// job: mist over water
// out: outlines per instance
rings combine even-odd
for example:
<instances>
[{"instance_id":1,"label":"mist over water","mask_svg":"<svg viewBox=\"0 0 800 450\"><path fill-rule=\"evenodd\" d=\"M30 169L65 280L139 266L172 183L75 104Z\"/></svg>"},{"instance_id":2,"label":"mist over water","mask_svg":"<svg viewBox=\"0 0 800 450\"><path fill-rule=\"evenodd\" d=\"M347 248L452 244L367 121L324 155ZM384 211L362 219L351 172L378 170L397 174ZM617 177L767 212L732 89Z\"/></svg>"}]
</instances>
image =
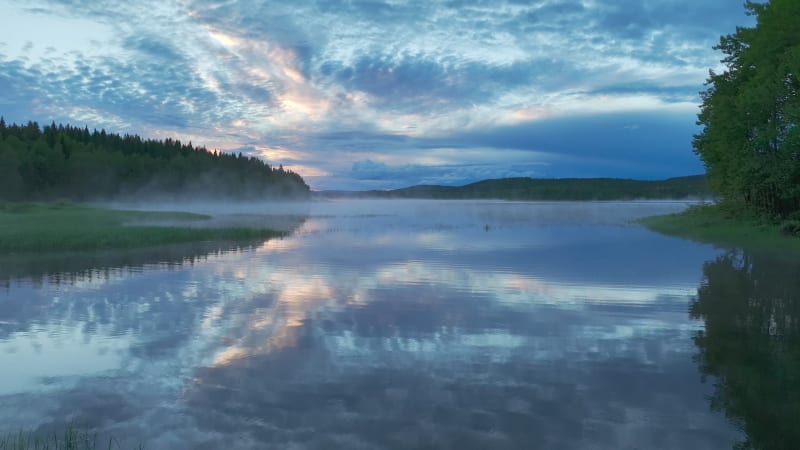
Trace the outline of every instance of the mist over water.
<instances>
[{"instance_id":1,"label":"mist over water","mask_svg":"<svg viewBox=\"0 0 800 450\"><path fill-rule=\"evenodd\" d=\"M199 197L192 200L178 201L162 200L130 201L98 202L98 206L118 209L156 211L180 211L211 215L233 215L242 214L265 215L308 215L314 201L306 200L297 201L285 200L246 201L203 200Z\"/></svg>"},{"instance_id":2,"label":"mist over water","mask_svg":"<svg viewBox=\"0 0 800 450\"><path fill-rule=\"evenodd\" d=\"M292 203L137 205L143 208L211 213L215 220L284 220L294 232L285 238L233 247L190 248L145 254L132 260L73 260L37 272L36 260L28 265L30 274L1 265L0 295L0 432L29 428L51 431L70 421L87 424L93 431L150 449L361 448L730 448L743 437L721 410L712 410L707 399L715 394L713 376L704 384L696 361L695 336L704 331L704 317L689 315L708 262L717 260L724 250L658 235L630 222L635 218L685 209L682 202L545 202L333 200Z\"/></svg>"}]
</instances>

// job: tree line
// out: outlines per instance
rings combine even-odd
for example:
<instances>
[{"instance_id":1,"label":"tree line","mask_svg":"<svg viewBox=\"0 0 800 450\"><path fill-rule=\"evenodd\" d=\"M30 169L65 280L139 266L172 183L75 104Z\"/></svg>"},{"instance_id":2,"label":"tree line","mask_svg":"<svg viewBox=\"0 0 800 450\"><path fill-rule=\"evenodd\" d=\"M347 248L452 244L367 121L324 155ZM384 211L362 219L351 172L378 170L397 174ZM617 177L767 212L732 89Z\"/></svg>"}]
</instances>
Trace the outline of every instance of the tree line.
<instances>
[{"instance_id":1,"label":"tree line","mask_svg":"<svg viewBox=\"0 0 800 450\"><path fill-rule=\"evenodd\" d=\"M765 3L745 2L746 13L756 18L756 27L738 27L735 33L722 37L715 48L725 55L722 61L726 70L721 73L710 72L707 90L701 93L702 104L697 123L705 128L693 139L695 151L705 163L710 187L722 196L725 202L743 206L768 216L780 218L800 218L800 113L800 0L772 0Z\"/></svg>"},{"instance_id":2,"label":"tree line","mask_svg":"<svg viewBox=\"0 0 800 450\"><path fill-rule=\"evenodd\" d=\"M64 199L70 200L166 198L171 199L193 198L220 199L230 198L251 200L267 198L296 197L308 197L310 190L300 175L282 167L275 168L258 158L213 151L169 138L164 140L144 139L137 135L124 135L53 123L43 127L33 120L24 125L8 124L0 116L0 200L15 201Z\"/></svg>"},{"instance_id":3,"label":"tree line","mask_svg":"<svg viewBox=\"0 0 800 450\"><path fill-rule=\"evenodd\" d=\"M557 201L562 200L601 200L668 199L704 198L709 196L703 174L693 176L679 177L662 180L640 180L613 178L560 179L510 178L485 180L461 186L419 185L401 189L380 191L376 190L356 193L330 192L320 194L333 197L340 196L348 196L382 198L425 198L448 199L488 199Z\"/></svg>"}]
</instances>

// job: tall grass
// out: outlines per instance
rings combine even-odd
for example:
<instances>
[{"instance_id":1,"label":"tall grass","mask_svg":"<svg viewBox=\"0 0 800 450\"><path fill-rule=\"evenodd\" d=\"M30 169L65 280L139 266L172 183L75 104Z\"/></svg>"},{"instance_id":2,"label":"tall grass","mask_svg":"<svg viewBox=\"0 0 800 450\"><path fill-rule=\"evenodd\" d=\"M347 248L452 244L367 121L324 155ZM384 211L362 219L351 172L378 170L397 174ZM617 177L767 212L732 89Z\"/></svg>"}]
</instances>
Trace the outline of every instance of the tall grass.
<instances>
[{"instance_id":1,"label":"tall grass","mask_svg":"<svg viewBox=\"0 0 800 450\"><path fill-rule=\"evenodd\" d=\"M280 231L263 228L234 227L216 228L190 227L200 221L207 220L209 216L187 213L165 212L127 211L105 209L61 203L45 204L17 203L0 203L0 252L72 251L128 248L154 246L172 243L218 240L266 239L283 235Z\"/></svg>"},{"instance_id":2,"label":"tall grass","mask_svg":"<svg viewBox=\"0 0 800 450\"><path fill-rule=\"evenodd\" d=\"M91 434L87 431L83 431L73 426L68 426L62 434L55 433L51 435L45 435L27 431L21 431L0 437L0 450L114 450L118 450L122 448L119 443L113 437L101 442L95 434ZM144 446L140 445L134 449L142 450Z\"/></svg>"}]
</instances>

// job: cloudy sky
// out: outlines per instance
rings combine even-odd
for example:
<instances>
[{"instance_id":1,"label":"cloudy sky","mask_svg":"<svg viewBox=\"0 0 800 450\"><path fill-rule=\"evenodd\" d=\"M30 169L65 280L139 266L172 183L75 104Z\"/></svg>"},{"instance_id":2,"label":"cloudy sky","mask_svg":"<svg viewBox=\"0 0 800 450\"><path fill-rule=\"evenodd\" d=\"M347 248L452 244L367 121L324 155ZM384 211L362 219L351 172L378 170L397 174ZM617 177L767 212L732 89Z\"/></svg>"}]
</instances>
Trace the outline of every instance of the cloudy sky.
<instances>
[{"instance_id":1,"label":"cloudy sky","mask_svg":"<svg viewBox=\"0 0 800 450\"><path fill-rule=\"evenodd\" d=\"M314 189L363 189L400 187L419 183L462 184L481 179L515 176L550 177L613 176L655 178L700 173L704 169L690 149L700 91L710 68L718 68L720 55L710 48L738 25L750 25L739 0L426 0L164 1L52 0L0 1L0 113L8 121L62 122L157 138L174 137L209 147L255 155L300 172Z\"/></svg>"}]
</instances>

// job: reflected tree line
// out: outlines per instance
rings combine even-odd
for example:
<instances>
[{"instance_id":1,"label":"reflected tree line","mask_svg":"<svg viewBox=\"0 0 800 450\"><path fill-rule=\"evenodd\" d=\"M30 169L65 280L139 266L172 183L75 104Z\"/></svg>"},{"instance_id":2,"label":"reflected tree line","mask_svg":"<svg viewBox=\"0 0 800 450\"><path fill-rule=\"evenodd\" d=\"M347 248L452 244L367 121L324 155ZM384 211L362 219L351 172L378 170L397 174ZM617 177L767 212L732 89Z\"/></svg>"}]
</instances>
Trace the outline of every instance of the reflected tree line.
<instances>
[{"instance_id":1,"label":"reflected tree line","mask_svg":"<svg viewBox=\"0 0 800 450\"><path fill-rule=\"evenodd\" d=\"M263 245L265 240L260 238L245 240L219 240L169 244L153 247L66 252L59 252L0 255L0 292L19 282L30 282L37 286L47 284L70 284L95 278L108 279L111 273L126 272L140 272L147 265L158 265L169 268L187 265L192 266L197 262L204 261L209 257L229 252L250 251ZM289 215L270 217L272 223L279 224L280 228L291 233L304 224L307 219L307 215ZM236 223L246 223L240 216Z\"/></svg>"},{"instance_id":2,"label":"reflected tree line","mask_svg":"<svg viewBox=\"0 0 800 450\"><path fill-rule=\"evenodd\" d=\"M65 253L50 255L34 255L14 257L0 257L0 341L15 333L26 332L36 327L55 322L75 325L81 323L88 337L100 327L110 328L114 336L134 331L150 338L133 351L138 352L154 347L173 348L182 340L187 339L208 303L216 299L214 290L207 290L195 302L167 301L169 286L147 281L144 277L130 276L145 271L148 265L158 265L160 269L175 270L200 263L215 255L249 249L264 242L211 242L182 244L124 251ZM19 298L12 287L20 283L30 283L35 287L69 285L77 283L106 282L115 278L127 278L124 289L112 289L104 296L72 294L65 290L55 295L36 295ZM147 313L141 312L142 299L146 299ZM171 298L180 299L180 292L170 292ZM152 300L162 296L161 302Z\"/></svg>"},{"instance_id":3,"label":"reflected tree line","mask_svg":"<svg viewBox=\"0 0 800 450\"><path fill-rule=\"evenodd\" d=\"M168 267L192 266L197 262L204 261L209 257L228 252L250 250L264 244L264 239L245 241L206 241L165 245L138 249L75 252L61 252L41 254L0 255L0 288L9 288L14 282L27 281L37 286L48 284L72 284L78 281L90 281L94 278L108 279L110 274L120 271L140 272L145 266L156 264Z\"/></svg>"},{"instance_id":4,"label":"reflected tree line","mask_svg":"<svg viewBox=\"0 0 800 450\"><path fill-rule=\"evenodd\" d=\"M715 391L711 399L712 408L724 412L746 435L745 440L736 445L736 449L800 449L800 428L797 422L800 413L800 261L779 259L766 255L738 251L732 251L704 264L704 279L690 308L691 317L705 321L705 330L697 333L694 340L698 350L697 361L703 376L715 378Z\"/></svg>"}]
</instances>

